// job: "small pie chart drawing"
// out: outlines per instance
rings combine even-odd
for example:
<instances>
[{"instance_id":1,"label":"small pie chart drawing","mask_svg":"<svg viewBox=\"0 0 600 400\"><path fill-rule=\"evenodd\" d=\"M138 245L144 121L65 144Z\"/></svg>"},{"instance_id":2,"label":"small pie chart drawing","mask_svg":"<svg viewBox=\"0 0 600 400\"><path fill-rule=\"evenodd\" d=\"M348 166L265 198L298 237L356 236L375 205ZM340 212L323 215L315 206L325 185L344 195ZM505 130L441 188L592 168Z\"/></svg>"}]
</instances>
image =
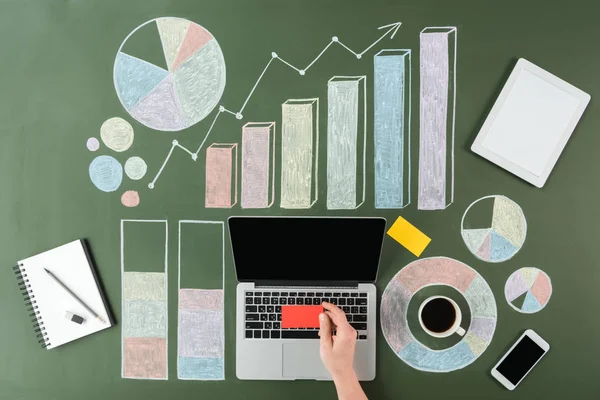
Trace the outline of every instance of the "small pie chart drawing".
<instances>
[{"instance_id":1,"label":"small pie chart drawing","mask_svg":"<svg viewBox=\"0 0 600 400\"><path fill-rule=\"evenodd\" d=\"M527 232L527 222L522 209L517 203L507 197L500 195L484 196L475 201L466 209L461 222L461 233L464 243L472 254L480 260L492 263L499 263L512 258L522 247L525 241ZM478 221L473 223L474 218Z\"/></svg>"},{"instance_id":2,"label":"small pie chart drawing","mask_svg":"<svg viewBox=\"0 0 600 400\"><path fill-rule=\"evenodd\" d=\"M509 305L515 310L521 313L530 314L535 313L542 310L548 303L552 294L552 285L550 277L543 271L537 268L531 267L526 267L518 270L511 274L505 285L505 297Z\"/></svg>"},{"instance_id":3,"label":"small pie chart drawing","mask_svg":"<svg viewBox=\"0 0 600 400\"><path fill-rule=\"evenodd\" d=\"M217 105L224 91L226 80L226 71L224 57L220 46L212 34L203 27L186 19L170 17L162 17L145 22L132 31L125 39L118 50L114 65L113 76L116 93L122 105L135 120L152 129L160 131L179 131L194 125L205 118ZM150 47L164 55L164 60L150 62L123 50L130 40L137 44L135 37L149 31L152 35ZM136 48L127 50L135 53Z\"/></svg>"}]
</instances>

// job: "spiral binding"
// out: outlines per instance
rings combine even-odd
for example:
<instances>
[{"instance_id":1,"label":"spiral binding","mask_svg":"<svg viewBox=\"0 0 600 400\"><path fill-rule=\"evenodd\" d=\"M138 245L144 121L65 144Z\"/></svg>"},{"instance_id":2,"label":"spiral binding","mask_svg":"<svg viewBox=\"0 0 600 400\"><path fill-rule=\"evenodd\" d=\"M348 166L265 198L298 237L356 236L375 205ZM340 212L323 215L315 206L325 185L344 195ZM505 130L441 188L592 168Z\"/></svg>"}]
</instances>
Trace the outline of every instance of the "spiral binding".
<instances>
[{"instance_id":1,"label":"spiral binding","mask_svg":"<svg viewBox=\"0 0 600 400\"><path fill-rule=\"evenodd\" d=\"M43 322L40 314L35 296L32 291L26 272L22 269L23 265L21 264L13 267L22 296L23 295L28 312L30 312L29 316L34 326L34 332L38 341L42 348L45 348L51 345Z\"/></svg>"}]
</instances>

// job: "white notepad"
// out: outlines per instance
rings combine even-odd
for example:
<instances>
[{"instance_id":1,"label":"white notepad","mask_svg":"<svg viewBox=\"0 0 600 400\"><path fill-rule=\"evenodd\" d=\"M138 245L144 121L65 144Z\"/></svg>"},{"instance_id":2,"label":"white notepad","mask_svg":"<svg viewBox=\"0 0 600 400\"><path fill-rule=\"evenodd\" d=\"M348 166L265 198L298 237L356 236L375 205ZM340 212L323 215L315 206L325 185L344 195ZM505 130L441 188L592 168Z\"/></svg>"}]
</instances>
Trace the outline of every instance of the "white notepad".
<instances>
[{"instance_id":1,"label":"white notepad","mask_svg":"<svg viewBox=\"0 0 600 400\"><path fill-rule=\"evenodd\" d=\"M542 187L545 183L590 100L590 95L524 59L520 59L516 65L488 116L471 148L474 152L538 187Z\"/></svg>"},{"instance_id":2,"label":"white notepad","mask_svg":"<svg viewBox=\"0 0 600 400\"><path fill-rule=\"evenodd\" d=\"M22 288L36 314L34 321L40 344L48 349L53 348L110 327L112 323L106 303L100 289L92 263L83 240L78 240L26 259L19 262L16 270L22 280ZM81 305L46 274L44 268L50 271L80 299L106 322L102 323L96 319ZM67 311L85 318L84 322L80 325L71 321L64 316Z\"/></svg>"}]
</instances>

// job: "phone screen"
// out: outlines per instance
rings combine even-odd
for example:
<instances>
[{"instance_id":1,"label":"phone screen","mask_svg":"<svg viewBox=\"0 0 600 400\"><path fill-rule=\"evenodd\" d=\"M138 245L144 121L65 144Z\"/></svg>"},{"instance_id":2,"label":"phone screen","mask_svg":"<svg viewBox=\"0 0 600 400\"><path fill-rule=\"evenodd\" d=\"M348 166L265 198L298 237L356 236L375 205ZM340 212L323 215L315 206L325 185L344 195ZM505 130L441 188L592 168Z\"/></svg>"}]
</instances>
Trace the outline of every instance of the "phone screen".
<instances>
[{"instance_id":1,"label":"phone screen","mask_svg":"<svg viewBox=\"0 0 600 400\"><path fill-rule=\"evenodd\" d=\"M544 354L544 350L539 346L528 336L524 336L496 369L509 381L516 386L527 373Z\"/></svg>"}]
</instances>

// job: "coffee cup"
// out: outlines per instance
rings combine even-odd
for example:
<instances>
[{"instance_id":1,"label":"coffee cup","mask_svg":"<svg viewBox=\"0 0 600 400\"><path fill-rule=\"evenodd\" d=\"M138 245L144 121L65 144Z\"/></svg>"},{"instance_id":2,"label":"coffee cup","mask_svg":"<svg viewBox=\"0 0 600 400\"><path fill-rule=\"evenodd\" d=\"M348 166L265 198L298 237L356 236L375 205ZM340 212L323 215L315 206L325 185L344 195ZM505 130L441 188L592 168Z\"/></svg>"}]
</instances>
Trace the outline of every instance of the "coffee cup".
<instances>
[{"instance_id":1,"label":"coffee cup","mask_svg":"<svg viewBox=\"0 0 600 400\"><path fill-rule=\"evenodd\" d=\"M431 336L438 338L443 338L448 337L456 333L460 336L464 336L466 332L460 325L462 321L462 313L457 303L453 300L445 296L432 296L423 301L419 308L418 315L420 324L424 331Z\"/></svg>"}]
</instances>

